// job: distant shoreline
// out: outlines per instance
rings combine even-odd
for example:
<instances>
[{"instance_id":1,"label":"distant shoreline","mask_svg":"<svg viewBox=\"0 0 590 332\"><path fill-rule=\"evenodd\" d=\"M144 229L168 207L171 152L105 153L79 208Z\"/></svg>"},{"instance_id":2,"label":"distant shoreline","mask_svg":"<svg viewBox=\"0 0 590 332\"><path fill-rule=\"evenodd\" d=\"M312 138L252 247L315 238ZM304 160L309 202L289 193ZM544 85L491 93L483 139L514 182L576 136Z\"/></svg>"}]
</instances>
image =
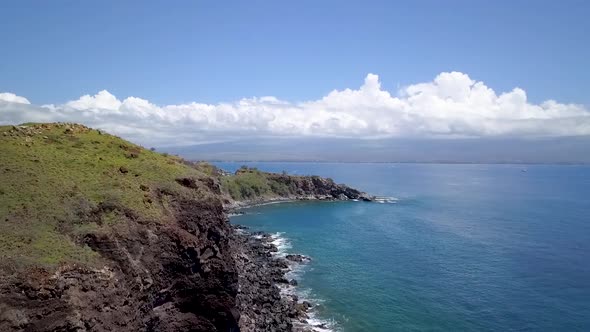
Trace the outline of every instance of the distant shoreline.
<instances>
[{"instance_id":1,"label":"distant shoreline","mask_svg":"<svg viewBox=\"0 0 590 332\"><path fill-rule=\"evenodd\" d=\"M227 214L234 214L241 215L239 212L253 208L270 205L290 203L307 202L311 203L314 202L323 202L327 203L332 202L344 202L348 200L328 199L307 199L301 198L302 199L287 198L284 199L278 199L266 200L258 202L251 202L240 204L234 204L223 206ZM349 200L352 201L359 201L357 200Z\"/></svg>"},{"instance_id":2,"label":"distant shoreline","mask_svg":"<svg viewBox=\"0 0 590 332\"><path fill-rule=\"evenodd\" d=\"M363 201L363 199L346 199L322 198L310 197L304 196L306 197L283 197L260 200L252 201L236 201L231 203L224 206L227 214L233 214L239 211L257 207L269 205L286 203L305 202L334 202L357 201ZM371 199L375 199L372 196Z\"/></svg>"},{"instance_id":3,"label":"distant shoreline","mask_svg":"<svg viewBox=\"0 0 590 332\"><path fill-rule=\"evenodd\" d=\"M307 160L222 160L206 159L205 161L211 163L280 163L310 163L333 164L412 164L457 165L513 165L517 166L522 165L562 166L590 166L590 163L578 162L580 163L572 162L559 162L543 163L521 162L461 162L439 161L426 162L418 161L393 161L389 162L383 161L329 161Z\"/></svg>"}]
</instances>

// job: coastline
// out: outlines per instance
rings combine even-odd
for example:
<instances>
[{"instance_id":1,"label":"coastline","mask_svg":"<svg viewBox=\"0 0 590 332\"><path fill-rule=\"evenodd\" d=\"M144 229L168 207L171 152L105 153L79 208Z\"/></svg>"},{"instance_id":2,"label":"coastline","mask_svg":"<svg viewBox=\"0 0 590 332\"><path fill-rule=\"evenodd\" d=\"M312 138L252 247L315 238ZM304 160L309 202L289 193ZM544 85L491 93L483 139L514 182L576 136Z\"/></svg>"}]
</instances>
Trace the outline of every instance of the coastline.
<instances>
[{"instance_id":1,"label":"coastline","mask_svg":"<svg viewBox=\"0 0 590 332\"><path fill-rule=\"evenodd\" d=\"M329 201L371 199L366 194L327 178L270 173L244 167L230 175L209 164L193 162L155 152L95 129L71 123L50 123L1 127L2 155L6 168L1 178L7 185L0 208L1 249L0 284L0 331L61 331L86 330L149 331L314 331L304 323L313 323L309 309L312 305L283 290L298 283L286 274L305 259L293 254L294 263L276 254L279 250L278 239L268 234L243 235L230 224L227 211L271 203L305 200ZM53 167L70 170L65 173L52 171ZM33 173L37 182L25 181ZM71 160L84 161L72 168Z\"/></svg>"},{"instance_id":2,"label":"coastline","mask_svg":"<svg viewBox=\"0 0 590 332\"><path fill-rule=\"evenodd\" d=\"M318 300L309 298L305 290L300 288L299 281L300 273L304 273L313 258L288 250L292 248L287 238L280 232L272 234L264 231L254 230L230 219L231 226L234 231L234 242L239 251L235 257L237 269L243 272L239 274L238 308L242 315L239 321L241 331L266 331L325 332L338 330L337 322L317 317ZM330 196L313 195L271 198L235 202L223 206L227 217L237 217L248 213L248 209L267 205L294 202L354 202L397 203L397 197L371 196L363 193L357 198L341 198Z\"/></svg>"},{"instance_id":3,"label":"coastline","mask_svg":"<svg viewBox=\"0 0 590 332\"><path fill-rule=\"evenodd\" d=\"M235 246L234 258L238 272L238 284L237 307L240 312L239 324L241 331L274 331L319 332L333 331L332 322L324 321L315 317L314 303L304 298L298 288L297 271L305 270L305 266L312 258L296 253L285 252L287 240L278 234L271 234L260 231L251 231L248 227L237 224L231 224ZM264 196L246 200L227 199L222 206L228 218L244 214L244 210L265 205L305 201L325 202L356 201L373 202L380 198L340 185L336 185L328 181L328 190L315 190L308 187L301 191L306 194L278 196Z\"/></svg>"},{"instance_id":4,"label":"coastline","mask_svg":"<svg viewBox=\"0 0 590 332\"><path fill-rule=\"evenodd\" d=\"M232 214L237 213L238 211L255 207L273 204L307 201L321 201L325 202L348 201L363 201L370 202L375 201L377 197L368 195L363 193L356 198L349 198L348 196L336 197L329 195L318 195L296 196L281 197L261 198L252 200L234 201L224 204L225 213Z\"/></svg>"},{"instance_id":5,"label":"coastline","mask_svg":"<svg viewBox=\"0 0 590 332\"><path fill-rule=\"evenodd\" d=\"M300 297L297 292L298 282L293 272L301 270L312 259L304 255L285 252L284 239L278 234L271 234L259 231L252 231L247 227L240 225L233 225L236 248L235 259L237 267L241 271L238 282L237 306L240 313L239 324L242 331L274 331L319 332L332 331L328 323L315 318L313 310L314 304Z\"/></svg>"}]
</instances>

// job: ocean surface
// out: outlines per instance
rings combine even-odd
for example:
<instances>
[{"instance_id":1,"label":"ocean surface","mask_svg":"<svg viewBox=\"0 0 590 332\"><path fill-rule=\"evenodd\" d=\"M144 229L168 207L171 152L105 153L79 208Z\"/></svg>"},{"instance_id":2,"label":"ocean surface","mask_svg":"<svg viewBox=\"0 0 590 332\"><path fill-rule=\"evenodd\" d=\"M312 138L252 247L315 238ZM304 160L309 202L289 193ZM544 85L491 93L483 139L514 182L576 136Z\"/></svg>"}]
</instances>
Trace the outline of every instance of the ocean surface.
<instances>
[{"instance_id":1,"label":"ocean surface","mask_svg":"<svg viewBox=\"0 0 590 332\"><path fill-rule=\"evenodd\" d=\"M314 260L297 273L300 295L316 302L315 320L329 322L330 329L340 331L590 331L590 166L397 164L277 163L246 163L261 170L325 176L387 199L380 202L307 202L276 204L249 209L245 215L233 217L232 222L276 234L282 250L309 255ZM221 168L232 171L245 163L216 163Z\"/></svg>"}]
</instances>

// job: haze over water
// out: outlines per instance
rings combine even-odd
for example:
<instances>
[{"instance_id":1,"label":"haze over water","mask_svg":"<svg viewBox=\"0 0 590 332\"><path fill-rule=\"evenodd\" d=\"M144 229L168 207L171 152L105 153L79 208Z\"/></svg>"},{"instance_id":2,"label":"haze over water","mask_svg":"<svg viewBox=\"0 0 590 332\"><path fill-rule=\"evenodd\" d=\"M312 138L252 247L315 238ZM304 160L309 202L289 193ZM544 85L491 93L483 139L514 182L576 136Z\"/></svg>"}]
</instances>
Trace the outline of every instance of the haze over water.
<instances>
[{"instance_id":1,"label":"haze over water","mask_svg":"<svg viewBox=\"0 0 590 332\"><path fill-rule=\"evenodd\" d=\"M322 202L277 204L250 209L246 215L233 218L233 222L270 232L282 232L292 245L291 251L309 255L314 259L300 278L300 288L306 297L322 301L318 309L320 317L334 320L336 329L344 331L440 330L503 331L582 331L590 329L590 166L390 164L283 163L246 163L262 170L326 176L376 195L397 198L388 203L340 202ZM226 170L234 170L244 163L216 163Z\"/></svg>"}]
</instances>

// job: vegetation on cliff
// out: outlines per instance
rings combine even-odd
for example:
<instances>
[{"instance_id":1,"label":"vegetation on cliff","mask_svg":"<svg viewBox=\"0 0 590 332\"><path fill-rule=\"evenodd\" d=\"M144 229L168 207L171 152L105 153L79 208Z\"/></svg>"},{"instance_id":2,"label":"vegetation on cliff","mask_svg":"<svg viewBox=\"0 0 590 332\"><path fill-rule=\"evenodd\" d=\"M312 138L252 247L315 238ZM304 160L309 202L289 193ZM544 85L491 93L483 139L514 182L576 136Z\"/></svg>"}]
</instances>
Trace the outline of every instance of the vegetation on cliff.
<instances>
[{"instance_id":1,"label":"vegetation on cliff","mask_svg":"<svg viewBox=\"0 0 590 332\"><path fill-rule=\"evenodd\" d=\"M248 168L244 166L238 170L234 176L228 176L222 177L222 186L225 192L229 194L232 199L239 201L246 200L250 200L262 197L272 197L285 195L285 196L294 191L284 184L273 179L268 176L269 173L262 172L255 168Z\"/></svg>"},{"instance_id":2,"label":"vegetation on cliff","mask_svg":"<svg viewBox=\"0 0 590 332\"><path fill-rule=\"evenodd\" d=\"M290 328L284 312L277 314L277 321L252 311L258 300L248 294L259 294L257 287L267 287L274 300L279 301L278 290L272 283L253 283L261 278L253 276L262 273L243 240L238 241L224 210L239 201L256 202L280 198L293 199L346 199L363 198L364 193L319 177L303 177L261 172L255 169L243 168L230 175L207 163L186 161L178 157L154 152L98 130L75 124L53 123L0 127L0 331L139 331L237 331L240 326L278 326ZM250 263L252 275L239 275L237 261Z\"/></svg>"},{"instance_id":3,"label":"vegetation on cliff","mask_svg":"<svg viewBox=\"0 0 590 332\"><path fill-rule=\"evenodd\" d=\"M343 200L352 199L371 200L372 198L365 193L349 187L345 185L337 184L330 178L324 178L317 176L303 176L289 175L285 173L270 173L261 171L255 168L251 168L243 166L231 176L221 176L221 182L223 191L233 200L239 203L253 203L276 200L287 199L297 200L306 199L333 200Z\"/></svg>"},{"instance_id":4,"label":"vegetation on cliff","mask_svg":"<svg viewBox=\"0 0 590 332\"><path fill-rule=\"evenodd\" d=\"M27 263L54 265L65 262L96 263L97 255L87 247L76 244L76 238L90 231L98 232L123 219L122 213L134 214L137 219L165 220L166 210L159 204L154 204L153 193L154 188L165 188L171 191L183 191L183 186L174 180L181 178L202 178L208 176L201 171L188 166L178 157L164 155L145 149L114 136L79 125L67 124L29 124L20 126L0 126L0 218L0 255L20 264ZM198 195L206 195L208 191L192 191ZM124 212L114 207L124 207Z\"/></svg>"},{"instance_id":5,"label":"vegetation on cliff","mask_svg":"<svg viewBox=\"0 0 590 332\"><path fill-rule=\"evenodd\" d=\"M179 158L156 153L100 131L73 124L27 124L20 126L0 127L0 330L5 331L115 331L202 331L238 329L236 302L238 282L231 241L232 230L224 213L219 190L203 165L192 165Z\"/></svg>"}]
</instances>

